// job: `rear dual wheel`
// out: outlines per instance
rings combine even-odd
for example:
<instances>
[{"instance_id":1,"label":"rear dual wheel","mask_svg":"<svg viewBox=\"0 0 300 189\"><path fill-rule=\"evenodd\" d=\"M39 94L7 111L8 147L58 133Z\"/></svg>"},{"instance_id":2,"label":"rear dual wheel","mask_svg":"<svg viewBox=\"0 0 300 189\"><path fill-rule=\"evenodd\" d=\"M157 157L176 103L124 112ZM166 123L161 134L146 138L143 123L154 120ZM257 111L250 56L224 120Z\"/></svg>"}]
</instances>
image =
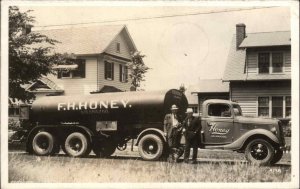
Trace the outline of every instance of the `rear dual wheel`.
<instances>
[{"instance_id":1,"label":"rear dual wheel","mask_svg":"<svg viewBox=\"0 0 300 189\"><path fill-rule=\"evenodd\" d=\"M70 134L69 134L65 141L63 148L63 151L67 154L72 157L81 157L85 156L89 154L91 150L91 146L90 142L85 135L79 132L74 132Z\"/></svg>"},{"instance_id":2,"label":"rear dual wheel","mask_svg":"<svg viewBox=\"0 0 300 189\"><path fill-rule=\"evenodd\" d=\"M40 131L33 137L32 144L32 148L33 152L37 155L42 156L52 155L58 151L59 151L59 146L56 141L55 137L49 132L45 131Z\"/></svg>"}]
</instances>

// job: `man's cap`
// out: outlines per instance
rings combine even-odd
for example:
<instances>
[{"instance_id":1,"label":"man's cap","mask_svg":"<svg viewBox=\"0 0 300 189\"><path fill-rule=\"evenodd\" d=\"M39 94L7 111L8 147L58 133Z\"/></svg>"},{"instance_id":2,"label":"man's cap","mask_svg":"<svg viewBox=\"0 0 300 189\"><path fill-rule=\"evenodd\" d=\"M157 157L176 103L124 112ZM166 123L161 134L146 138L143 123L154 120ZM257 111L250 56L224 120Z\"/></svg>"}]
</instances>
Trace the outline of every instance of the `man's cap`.
<instances>
[{"instance_id":1,"label":"man's cap","mask_svg":"<svg viewBox=\"0 0 300 189\"><path fill-rule=\"evenodd\" d=\"M171 110L177 110L179 108L174 104L173 106L172 104Z\"/></svg>"},{"instance_id":2,"label":"man's cap","mask_svg":"<svg viewBox=\"0 0 300 189\"><path fill-rule=\"evenodd\" d=\"M186 113L188 114L189 113L193 113L193 109L191 108L187 108Z\"/></svg>"}]
</instances>

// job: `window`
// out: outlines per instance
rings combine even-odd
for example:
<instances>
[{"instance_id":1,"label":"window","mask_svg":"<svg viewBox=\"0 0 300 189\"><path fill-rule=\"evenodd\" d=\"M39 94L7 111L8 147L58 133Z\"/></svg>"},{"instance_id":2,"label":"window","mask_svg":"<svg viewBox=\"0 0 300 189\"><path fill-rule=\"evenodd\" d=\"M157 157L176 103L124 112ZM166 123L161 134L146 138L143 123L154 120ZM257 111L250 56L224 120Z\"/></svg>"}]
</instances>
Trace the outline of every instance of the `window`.
<instances>
[{"instance_id":1,"label":"window","mask_svg":"<svg viewBox=\"0 0 300 189\"><path fill-rule=\"evenodd\" d=\"M277 118L283 117L283 97L272 97L272 117Z\"/></svg>"},{"instance_id":2,"label":"window","mask_svg":"<svg viewBox=\"0 0 300 189\"><path fill-rule=\"evenodd\" d=\"M120 53L120 43L117 43L116 46L116 52Z\"/></svg>"},{"instance_id":3,"label":"window","mask_svg":"<svg viewBox=\"0 0 300 189\"><path fill-rule=\"evenodd\" d=\"M269 116L269 97L258 97L258 116L267 117Z\"/></svg>"},{"instance_id":4,"label":"window","mask_svg":"<svg viewBox=\"0 0 300 189\"><path fill-rule=\"evenodd\" d=\"M242 111L239 105L235 104L233 106L234 115L237 116L242 116Z\"/></svg>"},{"instance_id":5,"label":"window","mask_svg":"<svg viewBox=\"0 0 300 189\"><path fill-rule=\"evenodd\" d=\"M86 64L84 59L76 59L75 62L78 66L75 70L58 70L58 72L57 77L60 78L85 78L85 70Z\"/></svg>"},{"instance_id":6,"label":"window","mask_svg":"<svg viewBox=\"0 0 300 189\"><path fill-rule=\"evenodd\" d=\"M77 69L72 71L72 77L75 78L73 77L85 78L85 60L81 59L77 59L79 60L76 60L76 65L77 63L78 67Z\"/></svg>"},{"instance_id":7,"label":"window","mask_svg":"<svg viewBox=\"0 0 300 189\"><path fill-rule=\"evenodd\" d=\"M291 116L291 96L286 96L285 101L286 108L285 109L285 117L290 118Z\"/></svg>"},{"instance_id":8,"label":"window","mask_svg":"<svg viewBox=\"0 0 300 189\"><path fill-rule=\"evenodd\" d=\"M275 73L279 73L283 71L283 53L272 53L272 70L273 68L272 72Z\"/></svg>"},{"instance_id":9,"label":"window","mask_svg":"<svg viewBox=\"0 0 300 189\"><path fill-rule=\"evenodd\" d=\"M105 79L110 80L114 80L114 63L109 62L105 61Z\"/></svg>"},{"instance_id":10,"label":"window","mask_svg":"<svg viewBox=\"0 0 300 189\"><path fill-rule=\"evenodd\" d=\"M124 65L119 64L121 65L119 65L120 73L119 71L120 75L120 82L127 82L128 80L128 67Z\"/></svg>"},{"instance_id":11,"label":"window","mask_svg":"<svg viewBox=\"0 0 300 189\"><path fill-rule=\"evenodd\" d=\"M198 113L198 107L196 106L194 106L189 108L192 108L193 112L194 113Z\"/></svg>"},{"instance_id":12,"label":"window","mask_svg":"<svg viewBox=\"0 0 300 189\"><path fill-rule=\"evenodd\" d=\"M9 116L18 116L19 114L19 108L17 107L9 107Z\"/></svg>"},{"instance_id":13,"label":"window","mask_svg":"<svg viewBox=\"0 0 300 189\"><path fill-rule=\"evenodd\" d=\"M270 60L269 55L270 57L269 53L259 53L258 57L258 61L259 73L269 73Z\"/></svg>"},{"instance_id":14,"label":"window","mask_svg":"<svg viewBox=\"0 0 300 189\"><path fill-rule=\"evenodd\" d=\"M208 111L208 115L210 116L227 117L231 117L231 113L230 108L228 105L224 104L212 104L210 105L209 106Z\"/></svg>"},{"instance_id":15,"label":"window","mask_svg":"<svg viewBox=\"0 0 300 189\"><path fill-rule=\"evenodd\" d=\"M291 115L291 96L285 96L287 97L281 96L270 96L268 97L258 97L258 116L267 117L278 118L282 118L284 117L289 118Z\"/></svg>"}]
</instances>

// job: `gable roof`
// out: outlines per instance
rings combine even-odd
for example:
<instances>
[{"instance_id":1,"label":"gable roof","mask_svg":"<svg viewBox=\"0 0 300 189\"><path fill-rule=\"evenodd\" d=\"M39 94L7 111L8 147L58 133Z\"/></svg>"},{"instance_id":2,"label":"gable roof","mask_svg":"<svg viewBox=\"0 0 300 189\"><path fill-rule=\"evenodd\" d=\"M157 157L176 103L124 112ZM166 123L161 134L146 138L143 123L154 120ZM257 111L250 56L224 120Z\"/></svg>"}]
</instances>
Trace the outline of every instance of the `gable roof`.
<instances>
[{"instance_id":1,"label":"gable roof","mask_svg":"<svg viewBox=\"0 0 300 189\"><path fill-rule=\"evenodd\" d=\"M56 29L44 30L40 30L34 31L43 34L47 36L60 42L54 45L54 51L58 53L72 53L78 55L98 54L103 53L112 41L122 32L123 32L126 38L129 43L127 44L134 50L136 50L136 47L132 40L132 39L125 25L104 25L100 26L73 27Z\"/></svg>"},{"instance_id":2,"label":"gable roof","mask_svg":"<svg viewBox=\"0 0 300 189\"><path fill-rule=\"evenodd\" d=\"M229 82L224 82L220 79L203 79L199 81L197 85L195 85L189 89L191 92L192 93L229 93Z\"/></svg>"},{"instance_id":3,"label":"gable roof","mask_svg":"<svg viewBox=\"0 0 300 189\"><path fill-rule=\"evenodd\" d=\"M284 46L290 45L290 32L282 31L284 32L273 32L257 33L253 33L247 34L247 37L243 41L240 46L242 48L236 49L236 35L233 36L228 56L225 69L223 76L223 81L230 81L263 80L272 80L291 79L291 76L288 74L274 74L250 75L245 73L246 65L246 48L263 47Z\"/></svg>"},{"instance_id":4,"label":"gable roof","mask_svg":"<svg viewBox=\"0 0 300 189\"><path fill-rule=\"evenodd\" d=\"M279 31L277 32L272 32L252 33L247 33L247 35L246 37L241 44L240 47L248 47L246 48L253 47L257 47L276 46L284 46L291 45L291 35L290 31Z\"/></svg>"},{"instance_id":5,"label":"gable roof","mask_svg":"<svg viewBox=\"0 0 300 189\"><path fill-rule=\"evenodd\" d=\"M26 88L26 91L34 92L57 92L61 93L65 91L63 90L54 83L54 82L49 79L45 77L43 77L39 79Z\"/></svg>"},{"instance_id":6,"label":"gable roof","mask_svg":"<svg viewBox=\"0 0 300 189\"><path fill-rule=\"evenodd\" d=\"M246 75L244 74L246 55L246 50L244 49L236 49L236 35L234 35L232 39L232 40L229 52L225 69L224 73L223 78L224 81L237 80L244 80L246 79Z\"/></svg>"}]
</instances>

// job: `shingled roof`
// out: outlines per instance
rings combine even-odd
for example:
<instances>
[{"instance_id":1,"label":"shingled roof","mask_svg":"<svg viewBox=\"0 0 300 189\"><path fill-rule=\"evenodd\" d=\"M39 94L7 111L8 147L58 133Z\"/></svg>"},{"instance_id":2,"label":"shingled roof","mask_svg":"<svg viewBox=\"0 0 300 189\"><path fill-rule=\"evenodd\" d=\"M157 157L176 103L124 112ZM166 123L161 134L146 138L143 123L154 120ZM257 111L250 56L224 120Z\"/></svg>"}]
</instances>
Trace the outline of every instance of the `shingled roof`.
<instances>
[{"instance_id":1,"label":"shingled roof","mask_svg":"<svg viewBox=\"0 0 300 189\"><path fill-rule=\"evenodd\" d=\"M285 79L290 79L292 76L285 74L251 75L245 73L246 49L249 48L261 47L284 46L291 46L290 35L290 31L280 31L278 32L274 32L252 33L248 33L245 38L242 42L239 49L236 48L236 35L233 36L225 69L223 77L223 81L230 81L253 80L264 80Z\"/></svg>"},{"instance_id":2,"label":"shingled roof","mask_svg":"<svg viewBox=\"0 0 300 189\"><path fill-rule=\"evenodd\" d=\"M190 86L189 89L191 92L192 93L229 93L229 82L224 82L220 79L202 79L196 84L198 85Z\"/></svg>"},{"instance_id":3,"label":"shingled roof","mask_svg":"<svg viewBox=\"0 0 300 189\"><path fill-rule=\"evenodd\" d=\"M247 35L239 47L245 47L247 48L252 47L256 47L275 46L282 46L291 45L291 33L288 31L279 31L277 32L272 32L252 33L247 33Z\"/></svg>"},{"instance_id":4,"label":"shingled roof","mask_svg":"<svg viewBox=\"0 0 300 189\"><path fill-rule=\"evenodd\" d=\"M98 54L103 53L110 43L119 33L124 32L126 36L130 42L131 47L136 50L136 48L131 38L125 25L103 25L99 26L94 26L76 27L62 28L58 29L42 30L34 31L45 35L60 42L60 43L55 44L55 48L54 51L58 53L72 53L77 55Z\"/></svg>"}]
</instances>

